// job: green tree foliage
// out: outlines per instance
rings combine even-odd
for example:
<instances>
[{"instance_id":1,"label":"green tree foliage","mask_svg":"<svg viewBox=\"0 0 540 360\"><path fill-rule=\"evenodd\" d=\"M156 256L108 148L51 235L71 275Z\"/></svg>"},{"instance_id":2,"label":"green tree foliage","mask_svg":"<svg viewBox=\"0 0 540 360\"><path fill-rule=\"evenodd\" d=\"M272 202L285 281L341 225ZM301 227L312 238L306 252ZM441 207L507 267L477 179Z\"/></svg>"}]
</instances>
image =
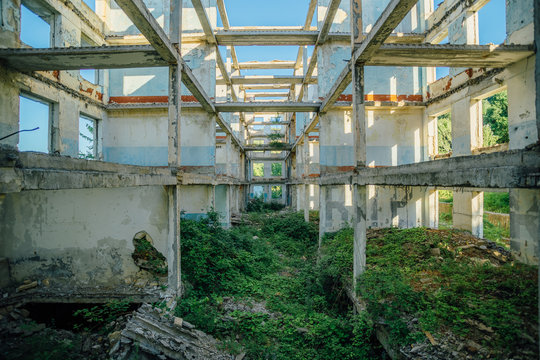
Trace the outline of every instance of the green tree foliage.
<instances>
[{"instance_id":1,"label":"green tree foliage","mask_svg":"<svg viewBox=\"0 0 540 360\"><path fill-rule=\"evenodd\" d=\"M95 139L94 127L92 123L87 123L83 124L85 125L87 132L92 136L89 136L81 131L80 130L79 136L88 142L88 144L84 150L84 151L79 150L78 158L89 160L95 159L94 153Z\"/></svg>"},{"instance_id":2,"label":"green tree foliage","mask_svg":"<svg viewBox=\"0 0 540 360\"><path fill-rule=\"evenodd\" d=\"M271 190L272 194L272 199L281 199L282 197L282 187L280 186L272 186Z\"/></svg>"},{"instance_id":3,"label":"green tree foliage","mask_svg":"<svg viewBox=\"0 0 540 360\"><path fill-rule=\"evenodd\" d=\"M444 154L448 153L452 151L452 141L451 132L452 128L451 123L451 113L447 113L442 115L437 118L438 136L438 154Z\"/></svg>"},{"instance_id":4,"label":"green tree foliage","mask_svg":"<svg viewBox=\"0 0 540 360\"><path fill-rule=\"evenodd\" d=\"M271 168L272 177L273 176L282 176L282 164L280 163L272 163Z\"/></svg>"},{"instance_id":5,"label":"green tree foliage","mask_svg":"<svg viewBox=\"0 0 540 360\"><path fill-rule=\"evenodd\" d=\"M254 163L253 166L253 176L258 177L263 177L264 175L264 163Z\"/></svg>"},{"instance_id":6,"label":"green tree foliage","mask_svg":"<svg viewBox=\"0 0 540 360\"><path fill-rule=\"evenodd\" d=\"M508 123L508 98L507 91L503 91L483 100L483 113L484 135L484 145L488 146L505 143L509 142ZM491 129L486 131L486 126Z\"/></svg>"}]
</instances>

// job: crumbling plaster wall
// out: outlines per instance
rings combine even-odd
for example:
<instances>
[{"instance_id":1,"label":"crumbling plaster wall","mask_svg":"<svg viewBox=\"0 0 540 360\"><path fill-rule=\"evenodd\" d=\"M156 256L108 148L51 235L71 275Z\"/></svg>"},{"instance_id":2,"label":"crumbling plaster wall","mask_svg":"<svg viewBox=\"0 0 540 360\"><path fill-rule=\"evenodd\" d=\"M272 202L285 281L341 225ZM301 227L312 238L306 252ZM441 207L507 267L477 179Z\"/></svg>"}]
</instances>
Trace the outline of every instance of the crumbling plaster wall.
<instances>
[{"instance_id":1,"label":"crumbling plaster wall","mask_svg":"<svg viewBox=\"0 0 540 360\"><path fill-rule=\"evenodd\" d=\"M168 218L168 197L166 189L161 186L149 186L145 187L108 188L45 191L30 191L7 194L0 207L1 218L0 231L3 239L0 243L0 256L9 258L12 278L16 283L28 279L49 279L54 282L83 286L98 286L110 287L123 283L126 277L135 274L138 270L130 256L134 249L132 239L137 232L145 230L151 236L157 249L167 256Z\"/></svg>"}]
</instances>

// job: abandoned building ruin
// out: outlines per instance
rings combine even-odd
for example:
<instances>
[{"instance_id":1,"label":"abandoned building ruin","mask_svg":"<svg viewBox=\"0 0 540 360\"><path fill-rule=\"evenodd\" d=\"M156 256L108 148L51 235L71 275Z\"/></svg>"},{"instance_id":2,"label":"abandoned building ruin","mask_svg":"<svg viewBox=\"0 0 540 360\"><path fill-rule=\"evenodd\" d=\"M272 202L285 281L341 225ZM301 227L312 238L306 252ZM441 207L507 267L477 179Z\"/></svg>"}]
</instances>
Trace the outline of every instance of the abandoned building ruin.
<instances>
[{"instance_id":1,"label":"abandoned building ruin","mask_svg":"<svg viewBox=\"0 0 540 360\"><path fill-rule=\"evenodd\" d=\"M354 277L365 270L366 228L393 227L438 227L439 213L438 189L454 190L453 226L483 237L483 192L510 192L510 248L518 260L538 265L540 233L540 116L540 62L535 55L540 39L540 2L536 0L506 0L506 40L501 44L479 45L478 13L490 0L306 0L307 21L295 27L240 27L229 23L224 0L96 0L94 13L82 0L2 0L0 4L0 137L28 129L20 121L25 101L37 102L45 109L40 128L43 145L21 143L31 132L21 132L0 141L0 287L18 286L28 279L52 284L31 301L99 301L115 296L134 296L137 301L151 301L154 294L131 289L139 270L132 257L134 236L143 231L167 260L168 293L181 296L180 218L199 219L212 209L220 213L223 226L229 227L251 198L260 196L304 212L308 222L310 209L320 211L320 235L350 224L355 228ZM482 100L504 90L508 91L508 145L483 147ZM49 46L33 48L20 40L22 5L49 24ZM236 46L297 46L297 59L238 62ZM451 111L452 152L438 155L437 118ZM90 152L80 159L81 128L85 123L94 130L88 137ZM246 75L247 70L289 70L289 75ZM81 77L79 69L94 69L94 82ZM437 78L436 67L450 67L449 76Z\"/></svg>"}]
</instances>

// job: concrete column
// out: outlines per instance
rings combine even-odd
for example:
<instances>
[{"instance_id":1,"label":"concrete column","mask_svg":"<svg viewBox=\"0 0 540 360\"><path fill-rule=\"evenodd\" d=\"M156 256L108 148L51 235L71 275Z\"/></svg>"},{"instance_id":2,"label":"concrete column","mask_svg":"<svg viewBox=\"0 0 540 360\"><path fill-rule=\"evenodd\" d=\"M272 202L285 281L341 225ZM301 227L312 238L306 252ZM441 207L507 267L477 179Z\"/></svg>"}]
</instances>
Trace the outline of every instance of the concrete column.
<instances>
[{"instance_id":1,"label":"concrete column","mask_svg":"<svg viewBox=\"0 0 540 360\"><path fill-rule=\"evenodd\" d=\"M215 138L216 121L215 116L201 109L184 109L180 122L182 131L180 143L182 151L181 166L183 171L211 176L215 175L215 153L216 149ZM182 43L182 55L198 80L210 98L216 98L216 46L206 43L202 44ZM189 31L195 33L204 33L194 8L187 6L183 10L183 31ZM217 24L217 8L215 0L205 2L205 8L211 26L215 28ZM182 96L185 97L184 101L195 101L194 96L182 85Z\"/></svg>"},{"instance_id":2,"label":"concrete column","mask_svg":"<svg viewBox=\"0 0 540 360\"><path fill-rule=\"evenodd\" d=\"M233 176L232 168L232 164L234 161L234 157L232 145L231 140L231 135L226 135L225 154L226 152L226 168L225 175L228 176Z\"/></svg>"},{"instance_id":3,"label":"concrete column","mask_svg":"<svg viewBox=\"0 0 540 360\"><path fill-rule=\"evenodd\" d=\"M352 129L355 148L355 166L364 167L367 165L367 136L365 104L364 73L364 68L363 64L354 64L352 71L353 125ZM356 279L365 271L366 263L366 247L367 239L366 234L367 220L367 187L363 186L353 185L354 218L353 219L354 234L353 253L353 288L356 292L357 286ZM353 52L362 40L363 34L362 7L362 0L351 0L351 41Z\"/></svg>"},{"instance_id":4,"label":"concrete column","mask_svg":"<svg viewBox=\"0 0 540 360\"><path fill-rule=\"evenodd\" d=\"M473 149L483 146L483 134L482 111L482 102L478 100L474 100L469 97L466 97L452 104L452 112L451 116L452 128L452 156L458 156L471 155Z\"/></svg>"},{"instance_id":5,"label":"concrete column","mask_svg":"<svg viewBox=\"0 0 540 360\"><path fill-rule=\"evenodd\" d=\"M218 185L214 187L215 196L214 200L215 198L214 208L220 215L221 224L225 227L230 227L230 212L231 208L230 203L230 189L229 185Z\"/></svg>"},{"instance_id":6,"label":"concrete column","mask_svg":"<svg viewBox=\"0 0 540 360\"><path fill-rule=\"evenodd\" d=\"M463 44L473 45L479 43L478 20L478 12L468 11L460 15L448 28L448 38L450 44L465 45ZM450 75L453 76L465 70L467 68L450 68Z\"/></svg>"},{"instance_id":7,"label":"concrete column","mask_svg":"<svg viewBox=\"0 0 540 360\"><path fill-rule=\"evenodd\" d=\"M180 149L179 145L180 131L181 95L180 97L181 81L181 68L177 65L171 65L169 68L169 81L168 112L168 165L176 167L180 166Z\"/></svg>"},{"instance_id":8,"label":"concrete column","mask_svg":"<svg viewBox=\"0 0 540 360\"><path fill-rule=\"evenodd\" d=\"M180 240L180 203L179 199L180 191L180 186L169 186L168 191L169 227L169 232L167 242L168 281L169 292L170 291L177 296L181 296L181 263Z\"/></svg>"},{"instance_id":9,"label":"concrete column","mask_svg":"<svg viewBox=\"0 0 540 360\"><path fill-rule=\"evenodd\" d=\"M366 263L366 245L367 241L366 230L367 222L366 224L367 201L366 186L353 185L354 193L353 198L355 202L354 234L353 259L353 277L355 280L365 271ZM357 286L356 281L354 281L354 290Z\"/></svg>"},{"instance_id":10,"label":"concrete column","mask_svg":"<svg viewBox=\"0 0 540 360\"><path fill-rule=\"evenodd\" d=\"M456 190L453 193L453 228L470 231L475 236L482 238L483 236L483 192Z\"/></svg>"},{"instance_id":11,"label":"concrete column","mask_svg":"<svg viewBox=\"0 0 540 360\"><path fill-rule=\"evenodd\" d=\"M519 260L525 263L537 265L539 258L540 226L540 190L518 189L510 189L510 235L511 239L510 244L511 249L516 255Z\"/></svg>"},{"instance_id":12,"label":"concrete column","mask_svg":"<svg viewBox=\"0 0 540 360\"><path fill-rule=\"evenodd\" d=\"M537 104L538 98L536 90L538 85L535 79L535 72L540 72L536 67L535 57L531 57L512 65L506 71L510 74L507 80L508 106L509 149L520 149L535 143L539 140L539 129L537 125Z\"/></svg>"},{"instance_id":13,"label":"concrete column","mask_svg":"<svg viewBox=\"0 0 540 360\"><path fill-rule=\"evenodd\" d=\"M310 157L309 154L309 133L305 133L304 140L302 148L304 161L303 164L303 168L304 177L305 181L308 181L310 173L309 168ZM309 184L304 184L304 218L306 222L309 222L309 212L310 208L309 199Z\"/></svg>"}]
</instances>

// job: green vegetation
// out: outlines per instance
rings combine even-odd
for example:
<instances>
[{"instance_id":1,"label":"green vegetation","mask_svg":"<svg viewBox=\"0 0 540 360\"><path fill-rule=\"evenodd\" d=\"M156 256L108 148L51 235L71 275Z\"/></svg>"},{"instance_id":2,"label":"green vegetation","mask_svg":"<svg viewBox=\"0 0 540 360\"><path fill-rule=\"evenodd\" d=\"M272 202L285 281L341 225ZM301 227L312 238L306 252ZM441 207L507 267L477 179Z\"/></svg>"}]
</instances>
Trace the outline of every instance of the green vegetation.
<instances>
[{"instance_id":1,"label":"green vegetation","mask_svg":"<svg viewBox=\"0 0 540 360\"><path fill-rule=\"evenodd\" d=\"M282 176L282 163L272 163L271 166L271 172L272 176Z\"/></svg>"},{"instance_id":2,"label":"green vegetation","mask_svg":"<svg viewBox=\"0 0 540 360\"><path fill-rule=\"evenodd\" d=\"M253 176L256 177L264 177L264 163L253 163Z\"/></svg>"},{"instance_id":3,"label":"green vegetation","mask_svg":"<svg viewBox=\"0 0 540 360\"><path fill-rule=\"evenodd\" d=\"M488 211L492 212L508 214L510 212L509 201L509 193L498 193L484 192L484 211Z\"/></svg>"},{"instance_id":4,"label":"green vegetation","mask_svg":"<svg viewBox=\"0 0 540 360\"><path fill-rule=\"evenodd\" d=\"M77 334L70 339L63 338L55 331L51 329L46 329L43 331L23 338L21 345L14 349L7 350L2 355L2 359L19 360L33 360L37 359L44 360L74 360L97 359L98 355L89 357L80 353L80 349L84 340L82 334Z\"/></svg>"},{"instance_id":5,"label":"green vegetation","mask_svg":"<svg viewBox=\"0 0 540 360\"><path fill-rule=\"evenodd\" d=\"M442 115L437 118L438 140L438 154L446 154L452 151L452 140L451 131L452 127L451 120L451 113L447 113Z\"/></svg>"},{"instance_id":6,"label":"green vegetation","mask_svg":"<svg viewBox=\"0 0 540 360\"><path fill-rule=\"evenodd\" d=\"M277 211L281 210L286 206L274 201L269 202L265 202L261 197L256 197L248 201L246 210L249 213L257 212L258 213L262 212Z\"/></svg>"},{"instance_id":7,"label":"green vegetation","mask_svg":"<svg viewBox=\"0 0 540 360\"><path fill-rule=\"evenodd\" d=\"M493 241L503 247L508 247L506 240L511 236L508 228L503 227L498 224L493 224L489 219L487 214L484 214L483 222L484 224L484 238ZM484 192L484 211L488 211L493 212L507 214L509 213L509 193L496 193ZM443 211L440 207L439 216L439 229L452 229L452 219L453 221L452 211ZM453 192L446 190L439 190L439 201L442 203L446 203L453 204Z\"/></svg>"},{"instance_id":8,"label":"green vegetation","mask_svg":"<svg viewBox=\"0 0 540 360\"><path fill-rule=\"evenodd\" d=\"M129 299L117 300L113 300L107 303L101 305L97 305L90 308L85 308L78 310L73 313L73 317L78 317L82 320L82 324L76 324L74 327L75 330L93 331L98 330L105 333L109 332L108 324L115 320L120 316L128 313L132 299L128 298Z\"/></svg>"},{"instance_id":9,"label":"green vegetation","mask_svg":"<svg viewBox=\"0 0 540 360\"><path fill-rule=\"evenodd\" d=\"M326 286L318 275L320 265L316 265L318 230L313 224L304 222L302 214L253 214L248 218L252 226L242 226L226 230L221 228L216 214L210 213L208 218L199 222L182 220L183 277L187 284L185 296L175 310L176 314L222 340L225 347L233 353L245 352L250 359L372 359L380 358L380 349L371 345L371 324L366 318L352 315L346 306L341 307L328 300L337 296L327 292L335 288Z\"/></svg>"},{"instance_id":10,"label":"green vegetation","mask_svg":"<svg viewBox=\"0 0 540 360\"><path fill-rule=\"evenodd\" d=\"M451 203L453 202L453 192L449 190L439 190L438 193L440 202Z\"/></svg>"},{"instance_id":11,"label":"green vegetation","mask_svg":"<svg viewBox=\"0 0 540 360\"><path fill-rule=\"evenodd\" d=\"M450 330L465 341L470 339L490 347L498 354L497 358L507 358L508 354L526 349L537 357L538 348L535 343L537 327L537 268L510 262L485 252L481 255L479 248L466 246L477 241L474 237L458 231L443 231L417 228L404 230L388 229L368 232L367 253L367 270L359 279L359 294L366 303L371 319L383 320L390 335L390 341L395 344L406 345L425 338L424 331L428 331L437 336ZM352 251L353 233L351 229L344 229L333 237L325 238L321 252L323 267L330 283L339 283L338 287L350 284L352 271ZM478 257L483 257L487 261L477 262Z\"/></svg>"},{"instance_id":12,"label":"green vegetation","mask_svg":"<svg viewBox=\"0 0 540 360\"><path fill-rule=\"evenodd\" d=\"M271 187L272 199L281 199L282 197L282 186L273 186Z\"/></svg>"},{"instance_id":13,"label":"green vegetation","mask_svg":"<svg viewBox=\"0 0 540 360\"><path fill-rule=\"evenodd\" d=\"M271 141L280 141L283 137L284 139L284 135L277 132L274 132L270 134L269 133L268 137L270 140Z\"/></svg>"},{"instance_id":14,"label":"green vegetation","mask_svg":"<svg viewBox=\"0 0 540 360\"><path fill-rule=\"evenodd\" d=\"M483 109L484 139L484 146L492 146L498 144L507 143L509 142L508 119L508 100L507 91L502 91L482 101Z\"/></svg>"},{"instance_id":15,"label":"green vegetation","mask_svg":"<svg viewBox=\"0 0 540 360\"><path fill-rule=\"evenodd\" d=\"M507 91L502 91L482 101L483 111L483 146L486 147L509 142L508 119L508 100ZM437 123L438 127L438 154L445 154L452 151L452 135L451 112L438 117Z\"/></svg>"}]
</instances>

